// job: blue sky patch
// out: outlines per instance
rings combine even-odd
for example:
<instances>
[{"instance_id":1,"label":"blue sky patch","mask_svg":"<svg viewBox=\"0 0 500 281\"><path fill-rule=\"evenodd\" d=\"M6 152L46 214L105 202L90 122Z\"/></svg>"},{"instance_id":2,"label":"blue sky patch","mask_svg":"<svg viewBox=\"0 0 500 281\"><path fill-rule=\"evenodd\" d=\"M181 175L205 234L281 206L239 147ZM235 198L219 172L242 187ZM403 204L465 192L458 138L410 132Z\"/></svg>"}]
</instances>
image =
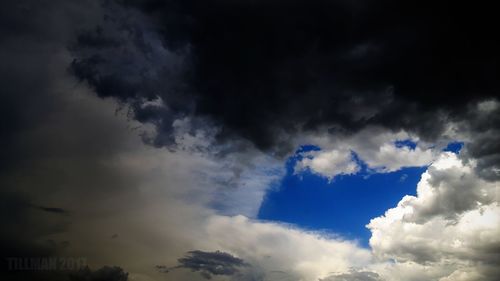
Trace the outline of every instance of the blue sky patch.
<instances>
[{"instance_id":1,"label":"blue sky patch","mask_svg":"<svg viewBox=\"0 0 500 281\"><path fill-rule=\"evenodd\" d=\"M395 146L399 148L406 147L407 147L413 150L416 148L417 144L417 143L409 139L405 139L407 140L399 140L394 142Z\"/></svg>"},{"instance_id":2,"label":"blue sky patch","mask_svg":"<svg viewBox=\"0 0 500 281\"><path fill-rule=\"evenodd\" d=\"M448 151L453 152L457 154L460 152L464 145L464 143L462 142L450 142L445 149L442 150L444 151Z\"/></svg>"},{"instance_id":3,"label":"blue sky patch","mask_svg":"<svg viewBox=\"0 0 500 281\"><path fill-rule=\"evenodd\" d=\"M294 166L301 158L300 152L319 149L313 146L303 146L286 163L287 172L283 179L267 193L259 211L258 218L266 220L290 223L309 230L319 230L339 234L345 238L358 240L362 246L368 247L368 243L371 233L365 226L373 218L383 215L386 210L396 206L404 195L415 195L416 187L421 175L428 167L405 168L395 172L374 174L366 171L366 165L362 168L361 172L355 175L346 175L338 176L332 181L307 171L302 172L298 175L294 174Z\"/></svg>"}]
</instances>

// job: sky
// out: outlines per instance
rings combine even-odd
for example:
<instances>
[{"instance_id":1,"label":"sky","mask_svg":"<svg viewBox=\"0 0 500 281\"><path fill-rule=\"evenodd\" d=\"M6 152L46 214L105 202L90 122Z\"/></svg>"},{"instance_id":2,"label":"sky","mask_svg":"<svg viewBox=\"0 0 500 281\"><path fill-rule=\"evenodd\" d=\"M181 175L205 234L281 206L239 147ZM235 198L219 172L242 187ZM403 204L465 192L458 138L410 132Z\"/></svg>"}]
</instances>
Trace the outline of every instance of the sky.
<instances>
[{"instance_id":1,"label":"sky","mask_svg":"<svg viewBox=\"0 0 500 281\"><path fill-rule=\"evenodd\" d=\"M0 247L2 280L101 281L223 280L370 281L494 281L500 274L500 106L498 81L499 47L495 39L496 14L487 4L419 1L353 1L331 0L306 1L88 0L17 1L0 3ZM35 261L59 260L55 267L41 268Z\"/></svg>"},{"instance_id":2,"label":"sky","mask_svg":"<svg viewBox=\"0 0 500 281\"><path fill-rule=\"evenodd\" d=\"M380 174L372 174L365 172L360 172L353 175L338 176L332 181L314 174L308 171L298 174L294 173L293 169L300 156L292 156L287 162L286 166L287 172L279 184L266 194L258 213L258 219L287 222L311 230L320 230L335 234L354 240L358 239L361 245L368 247L368 242L371 233L365 226L371 218L383 215L387 209L397 204L404 195L416 195L415 187L425 169L420 167L416 168L404 168L392 173Z\"/></svg>"}]
</instances>

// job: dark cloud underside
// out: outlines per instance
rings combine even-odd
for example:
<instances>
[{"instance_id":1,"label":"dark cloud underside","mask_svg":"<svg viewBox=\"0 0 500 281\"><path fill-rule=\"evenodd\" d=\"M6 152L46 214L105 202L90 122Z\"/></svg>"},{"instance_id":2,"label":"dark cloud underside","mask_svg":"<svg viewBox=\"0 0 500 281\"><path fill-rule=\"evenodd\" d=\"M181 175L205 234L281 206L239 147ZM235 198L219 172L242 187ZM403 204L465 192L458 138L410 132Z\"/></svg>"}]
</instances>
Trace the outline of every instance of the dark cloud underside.
<instances>
[{"instance_id":1,"label":"dark cloud underside","mask_svg":"<svg viewBox=\"0 0 500 281\"><path fill-rule=\"evenodd\" d=\"M75 75L93 85L100 96L113 96L132 104L137 118L142 121L155 123L168 136L172 117L191 114L207 117L222 126L221 138L236 136L245 137L264 150L280 144L280 134L292 134L298 130L309 130L324 126L351 131L370 125L380 125L394 129L404 128L429 139L439 136L443 128L442 117L460 118L460 113L469 102L496 96L498 92L497 76L498 46L494 39L496 22L493 9L480 5L462 5L455 2L346 1L130 1L121 1L129 10L138 9L147 20L148 26L130 28L131 17L118 24L130 32L124 40L135 43L131 47L105 36L107 23L103 25L104 31L82 35L73 47L76 59L72 67ZM147 33L153 31L160 36L163 47L183 58L184 67L168 71L171 60L153 60L155 47ZM147 61L128 71L122 63L118 72L112 73L105 71L118 60L136 62L133 57L140 57ZM162 110L141 106L141 101L154 99L157 95L164 100L170 110ZM115 50L115 58L104 57L105 50ZM151 65L144 73L137 73L139 68ZM160 142L168 142L168 137L160 136ZM153 71L156 77L145 72Z\"/></svg>"},{"instance_id":2,"label":"dark cloud underside","mask_svg":"<svg viewBox=\"0 0 500 281\"><path fill-rule=\"evenodd\" d=\"M231 276L237 274L240 268L247 265L242 259L235 257L228 253L218 251L214 252L206 252L198 250L187 252L186 256L178 259L178 265L169 269L164 266L156 266L162 272L167 272L172 269L183 268L199 272L204 278L209 279L214 275L220 275Z\"/></svg>"}]
</instances>

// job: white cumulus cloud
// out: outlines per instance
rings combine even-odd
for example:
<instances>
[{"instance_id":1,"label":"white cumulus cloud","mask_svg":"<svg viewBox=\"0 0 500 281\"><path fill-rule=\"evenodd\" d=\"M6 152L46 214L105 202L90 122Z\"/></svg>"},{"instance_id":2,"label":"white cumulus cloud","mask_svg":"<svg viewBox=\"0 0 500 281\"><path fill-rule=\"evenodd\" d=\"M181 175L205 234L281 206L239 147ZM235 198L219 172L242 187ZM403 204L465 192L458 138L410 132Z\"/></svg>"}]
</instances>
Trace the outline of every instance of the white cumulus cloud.
<instances>
[{"instance_id":1,"label":"white cumulus cloud","mask_svg":"<svg viewBox=\"0 0 500 281\"><path fill-rule=\"evenodd\" d=\"M297 163L295 167L295 173L298 173L307 169L310 169L314 173L324 176L331 180L338 175L348 175L357 173L360 168L353 157L352 152L348 150L334 150L336 149L328 151L313 151L303 154L304 158Z\"/></svg>"},{"instance_id":2,"label":"white cumulus cloud","mask_svg":"<svg viewBox=\"0 0 500 281\"><path fill-rule=\"evenodd\" d=\"M464 164L454 153L443 153L428 169L423 175L417 187L417 196L405 196L396 207L388 210L383 216L372 219L368 226L372 233L370 243L373 253L379 258L396 262L386 271L389 280L400 280L398 276L405 276L406 280L493 280L498 272L498 266L500 243L500 210L498 197L500 186L498 182L486 182L476 175L473 162ZM394 271L401 271L405 273L394 274Z\"/></svg>"},{"instance_id":3,"label":"white cumulus cloud","mask_svg":"<svg viewBox=\"0 0 500 281\"><path fill-rule=\"evenodd\" d=\"M309 136L300 140L303 143L309 143L320 147L321 151L315 151L304 153L305 158L297 163L295 169L296 173L309 169L313 172L330 180L339 175L349 175L358 173L361 169L360 164L352 157L355 152L359 159L364 162L369 170L380 173L394 172L406 167L422 167L431 164L434 159L439 155L442 145L432 145L421 141L417 138L403 131L395 133L378 128L367 128L353 135L347 136L340 135L330 136ZM413 148L403 145L397 145L397 141L411 141L417 145Z\"/></svg>"}]
</instances>

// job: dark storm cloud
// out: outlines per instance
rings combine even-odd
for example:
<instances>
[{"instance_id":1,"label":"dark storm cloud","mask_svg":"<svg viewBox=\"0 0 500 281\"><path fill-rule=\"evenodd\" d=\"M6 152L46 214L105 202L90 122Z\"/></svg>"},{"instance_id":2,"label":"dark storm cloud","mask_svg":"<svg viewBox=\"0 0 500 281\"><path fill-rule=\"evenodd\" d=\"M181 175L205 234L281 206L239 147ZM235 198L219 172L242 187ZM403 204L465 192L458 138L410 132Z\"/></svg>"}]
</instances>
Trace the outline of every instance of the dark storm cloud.
<instances>
[{"instance_id":1,"label":"dark storm cloud","mask_svg":"<svg viewBox=\"0 0 500 281\"><path fill-rule=\"evenodd\" d=\"M198 250L187 252L185 257L178 259L178 265L169 269L163 266L157 266L157 269L163 272L167 272L172 269L181 268L190 269L190 270L199 272L204 278L211 279L212 275L222 275L231 276L239 273L240 268L247 265L242 259L235 257L228 253L218 251L214 252L206 252Z\"/></svg>"},{"instance_id":2,"label":"dark storm cloud","mask_svg":"<svg viewBox=\"0 0 500 281\"><path fill-rule=\"evenodd\" d=\"M23 155L19 155L17 150L11 148L19 144L19 140L16 136L26 131L35 129L46 119L50 112L56 111L61 105L54 100L54 95L51 91L51 81L52 69L56 63L55 58L83 20L87 19L91 26L95 25L91 19L97 15L98 11L89 12L89 3L82 1L52 1L48 0L34 1L22 0L18 1L1 1L0 6L0 59L1 63L0 72L0 99L0 148L0 175L17 167L18 161ZM33 151L25 151L26 155ZM88 28L83 25L78 28Z\"/></svg>"},{"instance_id":3,"label":"dark storm cloud","mask_svg":"<svg viewBox=\"0 0 500 281\"><path fill-rule=\"evenodd\" d=\"M19 194L11 192L6 192L2 191L0 194L0 220L2 227L2 231L0 234L0 249L2 253L2 258L4 258L18 254L26 255L35 253L36 254L42 253L47 254L53 251L44 245L38 245L33 241L37 233L33 233L33 228L27 227L35 221L31 218L31 209L25 198L24 198ZM2 259L2 269L4 269L5 261Z\"/></svg>"},{"instance_id":4,"label":"dark storm cloud","mask_svg":"<svg viewBox=\"0 0 500 281\"><path fill-rule=\"evenodd\" d=\"M472 140L466 144L465 158L473 158L477 159L476 171L482 178L493 181L500 180L500 107L500 103L495 104L489 101L490 109L478 108L472 108L464 115L467 121L465 122L463 130L470 131ZM489 103L483 103L484 105Z\"/></svg>"},{"instance_id":5,"label":"dark storm cloud","mask_svg":"<svg viewBox=\"0 0 500 281\"><path fill-rule=\"evenodd\" d=\"M462 5L456 2L388 1L208 1L143 1L119 1L127 8L129 15L139 9L140 15L117 18L119 8L109 9L108 22L92 33L84 32L72 47L75 59L71 69L77 77L90 83L100 96L113 96L131 104L138 120L157 124L160 129L158 144L168 144L172 117L192 114L207 117L223 127L218 137L222 139L236 136L250 139L258 148L269 149L283 144L283 135L292 135L298 131L316 129L322 126L330 127L332 131L351 132L369 125L381 125L391 129L404 129L417 133L425 139L432 140L441 135L445 121L458 119L468 103L495 96L499 90L497 82L498 46L494 39L494 9L480 5ZM154 54L159 50L158 40L144 35L159 34L161 47L173 57L182 57L182 67L172 68L172 59L162 59ZM117 40L104 36L109 26L120 26L128 35ZM169 110L143 106L143 102L160 96ZM139 73L144 66L150 74ZM141 25L131 24L141 17ZM131 69L126 68L126 61L132 65Z\"/></svg>"},{"instance_id":6,"label":"dark storm cloud","mask_svg":"<svg viewBox=\"0 0 500 281\"><path fill-rule=\"evenodd\" d=\"M102 142L92 135L85 141L85 134L76 137L77 141L72 145L71 136L76 136L75 132L84 132L87 123L81 117L78 125L73 121L68 127L51 125L78 115L75 111L53 119L55 112L64 113L68 104L60 92L64 87L55 87L57 83L65 84L76 83L67 75L63 75L68 63L64 58L67 42L77 30L86 29L90 26L95 26L94 17L101 18L98 8L89 1L39 0L0 1L0 148L0 275L7 274L6 280L38 280L36 273L28 276L22 273L11 276L7 270L7 257L42 257L57 256L62 249L70 246L70 242L46 239L51 235L66 232L70 223L69 211L61 206L67 204L66 200L49 200L56 190L67 190L87 178L95 178L96 174L88 170L94 163L85 166L85 157L89 157L94 148L102 147ZM87 182L81 190L89 191L91 184ZM87 128L94 127L96 122L89 122ZM68 168L72 172L64 172L62 167ZM109 146L100 151L110 151ZM65 159L63 164L56 159ZM59 279L45 278L49 281Z\"/></svg>"},{"instance_id":7,"label":"dark storm cloud","mask_svg":"<svg viewBox=\"0 0 500 281\"><path fill-rule=\"evenodd\" d=\"M57 219L47 219L38 209L33 207L22 194L3 190L0 190L0 223L2 231L0 233L0 274L7 269L7 258L12 257L26 257L49 256L53 255L62 248L68 246L68 241L59 242L48 240L41 240L38 238L63 231L67 227L68 221Z\"/></svg>"}]
</instances>

